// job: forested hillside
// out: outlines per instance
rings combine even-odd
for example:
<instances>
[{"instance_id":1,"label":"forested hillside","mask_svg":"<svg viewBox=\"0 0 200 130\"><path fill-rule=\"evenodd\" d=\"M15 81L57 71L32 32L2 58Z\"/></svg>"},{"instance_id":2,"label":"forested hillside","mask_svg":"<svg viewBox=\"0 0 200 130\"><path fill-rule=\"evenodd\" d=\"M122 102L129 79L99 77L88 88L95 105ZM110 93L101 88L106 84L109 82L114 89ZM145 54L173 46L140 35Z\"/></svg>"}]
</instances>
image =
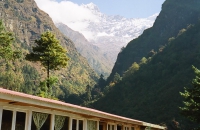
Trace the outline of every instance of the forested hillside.
<instances>
[{"instance_id":1,"label":"forested hillside","mask_svg":"<svg viewBox=\"0 0 200 130\"><path fill-rule=\"evenodd\" d=\"M200 57L199 53L200 43L200 23L199 19L200 15L200 2L195 0L179 0L175 1L171 0L166 0L163 5L162 10L153 27L147 30L139 37L131 41L127 46L119 55L116 63L111 75L107 81L107 85L106 87L109 91L105 96L93 104L93 107L97 109L145 121L159 124L161 123L165 123L169 125L172 120L178 121L181 127L188 130L194 128L193 124L180 115L179 107L183 105L181 96L180 96L179 92L183 92L183 87L191 87L191 82L194 77L194 73L191 66L193 65L200 69ZM115 80L117 72L123 77L118 80Z\"/></svg>"},{"instance_id":2,"label":"forested hillside","mask_svg":"<svg viewBox=\"0 0 200 130\"><path fill-rule=\"evenodd\" d=\"M98 77L94 71L89 65L86 59L81 56L77 51L73 43L70 39L66 37L57 29L49 16L38 8L34 0L4 0L0 2L0 19L2 19L5 24L7 31L14 33L15 39L13 48L22 51L23 54L21 59L9 62L11 67L7 68L3 60L1 60L1 65L0 82L0 86L10 89L27 93L34 94L38 94L38 86L41 80L42 80L46 77L46 73L40 63L33 63L25 60L25 55L32 50L30 49L35 45L34 41L39 38L42 33L46 31L51 31L58 39L63 47L67 50L67 55L70 59L66 68L56 72L52 71L50 73L51 76L58 76L59 80L58 84L54 86L53 90L55 96L65 100L70 94L74 94L78 95L85 92L85 89L88 84L94 84Z\"/></svg>"},{"instance_id":3,"label":"forested hillside","mask_svg":"<svg viewBox=\"0 0 200 130\"><path fill-rule=\"evenodd\" d=\"M200 43L200 21L197 25L188 27L187 31L183 32L174 39L167 43L166 43L165 47L152 57L148 59L145 63L138 63L138 68L134 67L134 65L126 72L122 80L114 86L112 87L110 92L104 97L95 103L94 106L96 108L105 111L145 121L155 123L169 122L175 118L182 126L187 125L184 121L184 117L181 116L179 112L179 107L183 105L181 96L180 96L179 92L183 92L183 87L191 87L191 82L194 77L194 73L192 69L192 65L197 66L195 67L200 68L200 57L199 53ZM130 74L127 77L126 74Z\"/></svg>"},{"instance_id":4,"label":"forested hillside","mask_svg":"<svg viewBox=\"0 0 200 130\"><path fill-rule=\"evenodd\" d=\"M135 39L130 42L122 52L118 54L118 57L108 81L111 81L115 73L119 73L121 75L131 66L133 62L139 62L142 57L146 57L150 56L152 50L157 51L163 46L166 44L169 38L175 36L181 29L186 27L190 24L195 24L199 20L200 14L200 1L196 0L166 0L162 6L162 9L154 24L152 28L145 30L142 35Z\"/></svg>"}]
</instances>

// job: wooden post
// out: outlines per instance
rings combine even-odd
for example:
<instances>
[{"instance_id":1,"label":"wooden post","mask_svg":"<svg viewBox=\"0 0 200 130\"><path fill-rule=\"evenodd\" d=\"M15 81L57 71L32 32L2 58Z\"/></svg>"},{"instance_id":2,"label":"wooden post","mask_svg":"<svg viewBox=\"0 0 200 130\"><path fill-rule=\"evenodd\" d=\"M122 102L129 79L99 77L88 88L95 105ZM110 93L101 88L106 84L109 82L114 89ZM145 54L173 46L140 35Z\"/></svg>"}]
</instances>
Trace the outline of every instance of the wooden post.
<instances>
[{"instance_id":1,"label":"wooden post","mask_svg":"<svg viewBox=\"0 0 200 130\"><path fill-rule=\"evenodd\" d=\"M77 118L76 123L76 130L79 130L79 120Z\"/></svg>"},{"instance_id":2,"label":"wooden post","mask_svg":"<svg viewBox=\"0 0 200 130\"><path fill-rule=\"evenodd\" d=\"M50 126L50 130L54 130L55 120L55 114L51 114L51 119Z\"/></svg>"},{"instance_id":3,"label":"wooden post","mask_svg":"<svg viewBox=\"0 0 200 130\"><path fill-rule=\"evenodd\" d=\"M3 111L3 106L0 106L0 130L1 130L2 119Z\"/></svg>"},{"instance_id":4,"label":"wooden post","mask_svg":"<svg viewBox=\"0 0 200 130\"><path fill-rule=\"evenodd\" d=\"M72 130L72 121L73 123L72 119L73 120L70 116L69 118L69 130Z\"/></svg>"},{"instance_id":5,"label":"wooden post","mask_svg":"<svg viewBox=\"0 0 200 130\"><path fill-rule=\"evenodd\" d=\"M32 116L32 111L30 110L26 112L26 121L25 130L31 130Z\"/></svg>"},{"instance_id":6,"label":"wooden post","mask_svg":"<svg viewBox=\"0 0 200 130\"><path fill-rule=\"evenodd\" d=\"M16 110L13 111L12 121L12 125L11 130L15 130L16 122Z\"/></svg>"},{"instance_id":7,"label":"wooden post","mask_svg":"<svg viewBox=\"0 0 200 130\"><path fill-rule=\"evenodd\" d=\"M117 124L114 125L114 130L117 130Z\"/></svg>"},{"instance_id":8,"label":"wooden post","mask_svg":"<svg viewBox=\"0 0 200 130\"><path fill-rule=\"evenodd\" d=\"M84 119L83 123L84 121L83 126L84 126L83 130L87 130L87 119Z\"/></svg>"},{"instance_id":9,"label":"wooden post","mask_svg":"<svg viewBox=\"0 0 200 130\"><path fill-rule=\"evenodd\" d=\"M97 121L97 130L99 130L99 121Z\"/></svg>"}]
</instances>

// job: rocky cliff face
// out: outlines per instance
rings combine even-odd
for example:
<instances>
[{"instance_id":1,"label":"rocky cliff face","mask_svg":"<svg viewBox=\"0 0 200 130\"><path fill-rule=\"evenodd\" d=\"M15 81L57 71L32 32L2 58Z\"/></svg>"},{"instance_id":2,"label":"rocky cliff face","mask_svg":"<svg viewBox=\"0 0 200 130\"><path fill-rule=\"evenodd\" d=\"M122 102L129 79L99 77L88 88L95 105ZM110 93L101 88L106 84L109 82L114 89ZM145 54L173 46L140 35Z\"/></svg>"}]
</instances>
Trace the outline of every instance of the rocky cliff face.
<instances>
[{"instance_id":1,"label":"rocky cliff face","mask_svg":"<svg viewBox=\"0 0 200 130\"><path fill-rule=\"evenodd\" d=\"M62 46L67 49L67 54L70 59L67 68L64 69L56 74L60 76L61 77L60 82L64 82L66 83L62 86L75 87L75 92L83 92L86 85L89 83L93 84L97 78L97 76L93 69L90 67L86 59L81 56L77 51L75 47L73 42L68 38L63 35L55 26L50 17L44 12L39 9L36 4L34 0L1 0L0 3L0 19L4 19L3 20L8 30L12 31L15 34L17 42L17 46L21 47L23 51L23 53L27 53L27 51L31 49L32 46L34 46L34 40L40 37L41 33L48 30L52 31L60 41ZM41 72L41 70L38 64L32 64L37 70ZM22 62L28 62L23 60Z\"/></svg>"}]
</instances>

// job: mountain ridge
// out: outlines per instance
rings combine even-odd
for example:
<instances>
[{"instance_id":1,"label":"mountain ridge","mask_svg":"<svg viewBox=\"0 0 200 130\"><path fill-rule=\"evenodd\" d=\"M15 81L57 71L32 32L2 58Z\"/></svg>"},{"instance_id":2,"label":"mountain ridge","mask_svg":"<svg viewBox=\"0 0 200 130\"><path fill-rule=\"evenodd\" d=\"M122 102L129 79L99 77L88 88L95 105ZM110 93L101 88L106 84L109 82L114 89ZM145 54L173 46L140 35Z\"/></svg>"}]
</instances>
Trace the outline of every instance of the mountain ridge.
<instances>
[{"instance_id":1,"label":"mountain ridge","mask_svg":"<svg viewBox=\"0 0 200 130\"><path fill-rule=\"evenodd\" d=\"M84 4L80 5L81 9L85 9L84 11L88 11L90 15L85 16L83 19L79 18L79 19L70 19L65 20L54 18L54 16L51 11L47 9L38 2L38 6L45 11L49 13L50 17L51 16L55 23L60 22L66 25L72 29L79 32L83 34L87 40L96 46L98 46L103 51L104 55L111 58L109 60L114 64L116 60L117 56L121 49L121 48L126 46L128 42L137 37L143 32L143 30L152 26L157 15L158 14L154 15L148 19L140 18L142 19L131 19L125 18L121 16L112 16L106 15L100 12L100 11L96 5L92 3L84 5ZM68 16L66 13L63 16ZM59 7L62 8L62 6ZM81 27L79 26L82 25Z\"/></svg>"},{"instance_id":2,"label":"mountain ridge","mask_svg":"<svg viewBox=\"0 0 200 130\"><path fill-rule=\"evenodd\" d=\"M31 51L31 47L35 45L34 40L38 39L42 33L48 30L53 32L59 40L61 44L67 51L67 55L70 59L68 66L60 71L51 73L56 75L60 78L58 88L54 90L57 96L68 96L68 94L73 93L79 94L84 92L86 85L95 83L98 77L94 71L89 65L86 59L79 54L76 49L73 42L68 38L66 37L57 29L49 15L39 9L36 4L34 0L23 0L19 1L13 0L7 0L3 1L0 1L0 8L1 12L0 17L4 22L6 26L9 31L13 31L16 38L16 45L20 47L24 55ZM19 66L19 69L23 69L25 66L27 73L29 73L31 67L31 70L36 69L39 74L37 80L43 79L45 76L43 73L41 66L37 63L33 63L25 61L25 59L22 59L21 66ZM30 86L28 85L27 88L20 89L20 91L27 92L33 94L36 89L37 91L36 85ZM27 79L27 84L31 84L31 83L37 79ZM28 76L24 76L24 82ZM20 75L23 75L23 70L22 70Z\"/></svg>"},{"instance_id":3,"label":"mountain ridge","mask_svg":"<svg viewBox=\"0 0 200 130\"><path fill-rule=\"evenodd\" d=\"M97 102L93 104L94 108L111 113L146 121L159 124L159 123L166 124L170 130L179 129L192 129L197 126L180 115L179 107L183 105L183 99L178 92L184 92L184 87L191 87L191 82L194 75L191 66L193 65L200 69L199 51L200 43L199 29L200 25L200 1L194 0L176 0L178 1L170 0L166 0L162 6L162 10L155 22L152 28L145 30L143 34L129 43L118 56L117 60L110 76L107 80L106 89L110 91ZM179 122L179 126L174 128L173 120ZM118 77L118 81L115 80L115 75L120 73L122 79Z\"/></svg>"},{"instance_id":4,"label":"mountain ridge","mask_svg":"<svg viewBox=\"0 0 200 130\"><path fill-rule=\"evenodd\" d=\"M113 63L108 60L110 59L105 56L103 56L103 54L100 48L96 46L95 45L90 43L82 34L76 31L74 31L66 25L65 25L62 23L56 23L56 25L61 32L66 36L70 38L74 43L77 49L81 55L85 57L88 61L88 62L93 69L100 75L103 74L106 78L111 72L111 68L112 70Z\"/></svg>"},{"instance_id":5,"label":"mountain ridge","mask_svg":"<svg viewBox=\"0 0 200 130\"><path fill-rule=\"evenodd\" d=\"M120 53L119 54L116 62L112 70L112 72L108 80L109 82L113 77L115 73L117 73L121 75L131 66L133 62L138 62L144 57L148 56L148 55L152 50L157 51L158 51L160 47L165 45L168 41L169 38L173 37L178 34L179 30L180 30L186 27L190 24L194 24L197 23L199 13L197 8L198 6L198 1L192 0L191 2L194 7L197 6L196 8L189 8L187 9L191 9L189 15L184 16L185 13L186 15L185 5L187 8L187 3L191 6L190 2L186 1L183 6L178 6L178 5L180 1L173 2L170 0L166 0L163 5L161 11L154 24L151 28L145 30L142 35L135 39L129 42L125 49ZM173 12L169 12L165 9L171 9L172 11ZM177 23L177 21L181 21L181 24ZM157 37L157 39L153 39L153 37ZM174 10L172 10L172 7L174 7ZM126 56L126 59L122 58ZM152 33L150 32L156 32L154 33L150 34ZM139 44L142 43L144 44Z\"/></svg>"},{"instance_id":6,"label":"mountain ridge","mask_svg":"<svg viewBox=\"0 0 200 130\"><path fill-rule=\"evenodd\" d=\"M95 108L100 110L133 118L133 117L145 121L160 124L158 123L163 123L167 124L170 129L171 126L170 121L175 120L180 123L179 127L183 129L193 129L196 125L188 120L180 114L179 107L184 105L182 104L183 99L179 93L184 91L184 87L190 88L192 80L195 76L192 69L192 65L197 66L195 67L200 68L199 52L200 42L199 36L200 28L200 22L195 25L189 28L185 32L178 36L173 40L168 43L164 49L156 54L150 59L145 64L141 65L139 70L132 73L127 77L123 77L123 79L113 87L111 91L100 100L93 104Z\"/></svg>"}]
</instances>

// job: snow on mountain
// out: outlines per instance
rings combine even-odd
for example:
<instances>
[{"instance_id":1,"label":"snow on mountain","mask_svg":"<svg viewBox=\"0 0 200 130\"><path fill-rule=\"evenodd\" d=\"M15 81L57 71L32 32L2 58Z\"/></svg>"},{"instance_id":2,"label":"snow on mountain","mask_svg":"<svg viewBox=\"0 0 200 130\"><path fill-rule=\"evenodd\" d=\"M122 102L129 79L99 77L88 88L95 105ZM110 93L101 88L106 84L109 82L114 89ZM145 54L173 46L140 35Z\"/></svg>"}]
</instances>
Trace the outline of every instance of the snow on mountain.
<instances>
[{"instance_id":1,"label":"snow on mountain","mask_svg":"<svg viewBox=\"0 0 200 130\"><path fill-rule=\"evenodd\" d=\"M134 18L130 19L117 15L113 16L109 16L102 13L101 13L96 5L92 3L85 5L80 5L83 7L91 11L91 13L97 17L97 19L93 21L82 21L88 23L88 25L85 29L81 30L79 30L88 40L99 47L103 50L105 54L111 54L111 58L114 63L116 61L117 55L122 47L127 45L128 42L137 37L146 29L152 26L158 14L155 14L147 18Z\"/></svg>"},{"instance_id":2,"label":"snow on mountain","mask_svg":"<svg viewBox=\"0 0 200 130\"><path fill-rule=\"evenodd\" d=\"M106 57L109 57L113 64L114 65L118 54L121 48L127 45L128 42L137 37L146 29L152 26L158 14L153 15L147 18L127 18L117 15L111 16L101 13L98 7L93 3L78 5L69 1L64 1L58 2L50 0L43 0L47 2L45 3L40 0L35 0L40 8L49 14L55 23L62 23L66 25L72 29L79 32L83 34L88 41L97 46L101 49Z\"/></svg>"}]
</instances>

